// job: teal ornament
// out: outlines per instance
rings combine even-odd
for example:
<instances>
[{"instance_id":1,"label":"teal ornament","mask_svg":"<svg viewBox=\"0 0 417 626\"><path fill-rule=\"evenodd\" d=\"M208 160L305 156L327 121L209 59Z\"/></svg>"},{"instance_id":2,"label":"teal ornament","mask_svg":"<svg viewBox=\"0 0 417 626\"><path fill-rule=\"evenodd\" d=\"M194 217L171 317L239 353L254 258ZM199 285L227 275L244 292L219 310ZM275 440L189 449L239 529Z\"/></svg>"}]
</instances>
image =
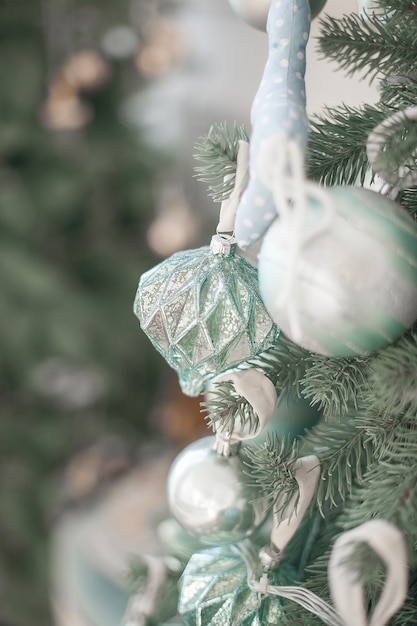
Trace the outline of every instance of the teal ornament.
<instances>
[{"instance_id":1,"label":"teal ornament","mask_svg":"<svg viewBox=\"0 0 417 626\"><path fill-rule=\"evenodd\" d=\"M229 3L235 13L247 23L257 29L265 31L267 19L269 9L271 5L271 0L229 0ZM323 8L326 3L326 0L309 0L310 9L312 18L316 17Z\"/></svg>"},{"instance_id":2,"label":"teal ornament","mask_svg":"<svg viewBox=\"0 0 417 626\"><path fill-rule=\"evenodd\" d=\"M243 478L243 463L239 454L232 456L221 456L215 449L216 437L206 437L195 442L185 448L175 460L170 470L167 483L168 502L172 514L185 530L205 544L217 545L237 542L252 535L261 525L266 517L265 507L255 500L260 496L256 490L245 485Z\"/></svg>"},{"instance_id":3,"label":"teal ornament","mask_svg":"<svg viewBox=\"0 0 417 626\"><path fill-rule=\"evenodd\" d=\"M178 609L187 626L255 626L278 625L284 616L287 601L276 596L264 596L248 588L248 576L247 553L253 551L253 547L248 547L248 541L235 545L219 547L196 553L191 558L183 574ZM277 569L269 573L269 580L271 585L293 585L296 579L296 570L289 564L283 562Z\"/></svg>"},{"instance_id":4,"label":"teal ornament","mask_svg":"<svg viewBox=\"0 0 417 626\"><path fill-rule=\"evenodd\" d=\"M253 102L251 112L252 133L250 142L249 183L241 198L236 214L235 233L238 245L245 250L260 238L277 216L277 211L271 191L265 186L263 172L264 165L262 155L272 138L278 138L282 142L293 142L303 154L307 146L308 128L305 81L306 61L306 48L310 31L310 9L308 0L283 0L271 2L267 25L269 47L269 54L261 82Z\"/></svg>"},{"instance_id":5,"label":"teal ornament","mask_svg":"<svg viewBox=\"0 0 417 626\"><path fill-rule=\"evenodd\" d=\"M417 226L406 211L393 201L372 191L350 186L337 186L324 190L323 204L310 198L307 208L307 217L301 223L299 232L286 220L277 220L266 235L260 251L258 271L261 294L272 317L286 335L297 344L311 351L330 356L347 357L371 352L383 348L398 338L413 324L417 317ZM298 241L295 256L293 246L295 237Z\"/></svg>"},{"instance_id":6,"label":"teal ornament","mask_svg":"<svg viewBox=\"0 0 417 626\"><path fill-rule=\"evenodd\" d=\"M239 255L235 254L235 245L216 234L212 240L211 246L177 253L141 276L133 310L140 321L141 326L155 347L178 374L181 387L185 395L196 396L204 390L206 384L211 378L248 360L274 346L278 340L279 332L266 310L259 292L257 270Z\"/></svg>"},{"instance_id":7,"label":"teal ornament","mask_svg":"<svg viewBox=\"0 0 417 626\"><path fill-rule=\"evenodd\" d=\"M358 0L358 10L359 14L362 19L367 19L375 15L382 17L390 17L394 15L395 11L387 12L387 9L382 6L379 0Z\"/></svg>"}]
</instances>

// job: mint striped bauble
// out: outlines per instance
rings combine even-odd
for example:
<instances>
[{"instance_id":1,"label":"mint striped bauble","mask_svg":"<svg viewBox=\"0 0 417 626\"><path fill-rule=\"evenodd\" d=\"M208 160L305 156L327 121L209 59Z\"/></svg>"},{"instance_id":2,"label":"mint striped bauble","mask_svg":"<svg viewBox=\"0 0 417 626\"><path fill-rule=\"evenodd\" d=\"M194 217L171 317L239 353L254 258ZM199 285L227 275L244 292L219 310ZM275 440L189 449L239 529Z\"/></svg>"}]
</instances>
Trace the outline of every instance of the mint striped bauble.
<instances>
[{"instance_id":1,"label":"mint striped bauble","mask_svg":"<svg viewBox=\"0 0 417 626\"><path fill-rule=\"evenodd\" d=\"M384 347L402 335L417 319L417 227L409 215L395 202L372 191L350 186L337 186L326 190L332 209L325 224L323 207L315 200L310 200L306 219L302 222L298 233L292 221L277 219L266 234L260 253L258 270L261 295L271 316L288 337L307 349L326 355L343 357L368 353Z\"/></svg>"},{"instance_id":2,"label":"mint striped bauble","mask_svg":"<svg viewBox=\"0 0 417 626\"><path fill-rule=\"evenodd\" d=\"M267 20L268 12L271 6L271 0L229 0L229 3L236 14L250 25L260 30L265 30ZM326 3L326 0L309 0L310 9L312 18L316 17L323 8ZM275 4L284 6L293 0L275 0Z\"/></svg>"}]
</instances>

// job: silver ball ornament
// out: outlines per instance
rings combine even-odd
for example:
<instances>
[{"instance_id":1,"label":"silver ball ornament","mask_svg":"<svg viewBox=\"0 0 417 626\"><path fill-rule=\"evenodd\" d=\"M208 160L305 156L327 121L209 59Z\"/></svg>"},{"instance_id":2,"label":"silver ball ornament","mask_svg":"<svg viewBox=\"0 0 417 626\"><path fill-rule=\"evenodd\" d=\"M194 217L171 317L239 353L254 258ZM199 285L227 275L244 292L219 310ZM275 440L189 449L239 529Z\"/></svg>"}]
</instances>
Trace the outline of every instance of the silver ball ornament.
<instances>
[{"instance_id":1,"label":"silver ball ornament","mask_svg":"<svg viewBox=\"0 0 417 626\"><path fill-rule=\"evenodd\" d=\"M229 0L230 5L235 14L256 29L265 31L268 13L271 5L271 0ZM309 0L312 18L314 18L322 9L326 3L326 0ZM290 0L281 0L284 2L288 2Z\"/></svg>"},{"instance_id":2,"label":"silver ball ornament","mask_svg":"<svg viewBox=\"0 0 417 626\"><path fill-rule=\"evenodd\" d=\"M175 460L170 470L167 483L168 502L173 515L186 531L206 544L218 545L238 542L250 536L262 523L266 516L265 507L254 501L260 494L243 484L241 477L242 469L242 462L239 455L225 457L218 454L215 448L215 437L206 437L195 442L184 449Z\"/></svg>"},{"instance_id":3,"label":"silver ball ornament","mask_svg":"<svg viewBox=\"0 0 417 626\"><path fill-rule=\"evenodd\" d=\"M402 335L417 319L417 227L405 210L391 200L372 191L361 188L336 186L325 190L333 208L329 222L308 239L309 228L312 233L323 218L324 209L317 200L309 200L307 223L302 224L301 245L294 260L289 264L289 250L293 233L285 220L277 219L267 233L260 251L258 271L261 295L271 316L289 338L306 349L326 355L344 357L368 353L384 347Z\"/></svg>"}]
</instances>

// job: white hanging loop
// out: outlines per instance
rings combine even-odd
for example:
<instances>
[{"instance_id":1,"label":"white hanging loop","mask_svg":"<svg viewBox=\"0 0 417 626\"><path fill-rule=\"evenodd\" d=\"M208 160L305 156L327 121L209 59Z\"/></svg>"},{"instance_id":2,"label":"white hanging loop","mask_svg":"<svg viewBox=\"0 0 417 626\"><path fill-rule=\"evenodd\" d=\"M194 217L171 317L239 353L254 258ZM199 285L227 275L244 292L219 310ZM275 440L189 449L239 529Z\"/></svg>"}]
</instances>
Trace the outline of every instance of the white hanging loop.
<instances>
[{"instance_id":1,"label":"white hanging loop","mask_svg":"<svg viewBox=\"0 0 417 626\"><path fill-rule=\"evenodd\" d=\"M247 422L243 422L237 417L235 421L233 430L230 430L218 420L215 425L215 432L218 442L232 445L242 441L251 439L257 436L263 429L272 416L274 411L277 399L277 395L275 387L271 381L259 370L255 368L250 368L228 372L216 378L214 382L218 383L225 382L233 382L236 393L245 398L252 407L258 418L258 425L256 429L251 430L250 426Z\"/></svg>"},{"instance_id":2,"label":"white hanging loop","mask_svg":"<svg viewBox=\"0 0 417 626\"><path fill-rule=\"evenodd\" d=\"M393 172L380 165L379 160L381 151L392 136L405 121L417 121L417 107L413 106L397 112L383 120L368 136L366 148L368 159L374 171L387 183L392 186L389 193L392 195L400 190L417 185L417 163L415 157L410 164L405 163L399 167L397 171ZM410 169L407 165L411 165L414 169Z\"/></svg>"},{"instance_id":3,"label":"white hanging loop","mask_svg":"<svg viewBox=\"0 0 417 626\"><path fill-rule=\"evenodd\" d=\"M148 567L148 582L145 587L138 593L132 596L122 622L124 626L145 626L148 620L152 615L156 609L162 588L166 580L166 568L162 559L151 555L146 555L142 557Z\"/></svg>"},{"instance_id":4,"label":"white hanging loop","mask_svg":"<svg viewBox=\"0 0 417 626\"><path fill-rule=\"evenodd\" d=\"M298 493L293 498L286 508L285 515L279 511L281 502L278 500L274 514L274 519L273 528L271 532L271 542L278 551L282 552L298 528L307 510L316 489L320 474L320 463L318 458L314 455L300 458L297 462L295 473L295 477L298 484Z\"/></svg>"},{"instance_id":5,"label":"white hanging loop","mask_svg":"<svg viewBox=\"0 0 417 626\"><path fill-rule=\"evenodd\" d=\"M217 234L233 234L237 207L241 196L248 183L249 177L249 143L240 139L238 145L237 162L234 187L229 197L221 203L219 222L216 229ZM233 175L229 175L224 178L225 181Z\"/></svg>"},{"instance_id":6,"label":"white hanging loop","mask_svg":"<svg viewBox=\"0 0 417 626\"><path fill-rule=\"evenodd\" d=\"M324 188L306 178L304 170L304 155L297 142L278 135L274 135L263 142L259 158L259 165L263 184L271 191L279 219L288 237L288 249L287 264L288 270L285 275L285 282L280 292L277 308L284 305L287 310L291 336L295 342L301 342L302 335L295 286L297 282L297 272L303 249L314 239L323 233L328 229L335 214L335 209L331 197ZM318 219L311 220L311 202L316 201L321 210L317 214Z\"/></svg>"},{"instance_id":7,"label":"white hanging loop","mask_svg":"<svg viewBox=\"0 0 417 626\"><path fill-rule=\"evenodd\" d=\"M404 539L400 531L393 525L383 520L371 520L352 530L345 533L338 538L334 545L328 567L329 577L329 587L336 608L348 626L385 626L406 600L408 582L407 557ZM363 584L357 580L357 573L349 568L348 559L353 553L356 546L361 543L366 543L381 559L387 568L385 585L378 602L370 618L365 606L365 600Z\"/></svg>"}]
</instances>

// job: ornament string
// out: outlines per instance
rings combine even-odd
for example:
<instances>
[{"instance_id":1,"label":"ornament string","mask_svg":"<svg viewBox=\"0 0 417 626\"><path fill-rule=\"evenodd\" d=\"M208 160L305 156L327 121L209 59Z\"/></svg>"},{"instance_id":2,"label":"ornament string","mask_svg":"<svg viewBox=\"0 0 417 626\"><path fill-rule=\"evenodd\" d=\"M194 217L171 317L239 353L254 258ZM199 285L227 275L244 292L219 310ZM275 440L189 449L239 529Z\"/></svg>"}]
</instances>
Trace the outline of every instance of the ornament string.
<instances>
[{"instance_id":1,"label":"ornament string","mask_svg":"<svg viewBox=\"0 0 417 626\"><path fill-rule=\"evenodd\" d=\"M288 311L288 317L292 336L296 342L301 340L301 330L298 312L299 308L296 301L296 280L300 256L302 251L310 242L324 233L330 226L335 214L335 208L329 195L322 187L306 178L304 170L304 156L298 144L279 135L276 135L264 142L260 156L260 167L263 185L271 191L279 219L287 233L288 239L287 273L285 283L282 288L277 306L285 305ZM312 223L311 202L316 202L321 211L319 219Z\"/></svg>"},{"instance_id":2,"label":"ornament string","mask_svg":"<svg viewBox=\"0 0 417 626\"><path fill-rule=\"evenodd\" d=\"M383 520L371 520L354 529L343 534L336 541L333 547L328 566L329 586L334 605L333 607L308 589L298 586L277 586L269 584L268 576L265 572L259 578L259 573L261 566L259 558L254 548L246 544L241 548L248 572L247 582L251 590L263 595L275 595L295 602L319 618L328 626L385 626L406 600L408 583L407 556L403 536L395 526ZM349 559L353 554L357 544L365 543L377 553L387 567L386 581L378 602L370 617L367 613L363 583L358 580L358 575L349 564Z\"/></svg>"},{"instance_id":3,"label":"ornament string","mask_svg":"<svg viewBox=\"0 0 417 626\"><path fill-rule=\"evenodd\" d=\"M218 383L229 381L233 383L236 393L244 397L253 408L258 418L258 423L256 428L251 428L247 422L242 422L239 416L235 419L233 431L225 428L222 422L216 422L215 427L216 436L219 444L228 444L232 445L238 442L254 438L262 431L266 424L272 417L275 407L277 399L277 395L275 387L271 381L259 370L255 368L250 368L226 373L216 378L214 382Z\"/></svg>"},{"instance_id":4,"label":"ornament string","mask_svg":"<svg viewBox=\"0 0 417 626\"><path fill-rule=\"evenodd\" d=\"M216 229L217 234L221 235L233 235L236 213L237 208L242 194L247 185L249 178L249 143L241 140L238 143L237 161L234 186L230 196L221 203L219 222ZM233 175L227 175L224 180L230 179Z\"/></svg>"}]
</instances>

